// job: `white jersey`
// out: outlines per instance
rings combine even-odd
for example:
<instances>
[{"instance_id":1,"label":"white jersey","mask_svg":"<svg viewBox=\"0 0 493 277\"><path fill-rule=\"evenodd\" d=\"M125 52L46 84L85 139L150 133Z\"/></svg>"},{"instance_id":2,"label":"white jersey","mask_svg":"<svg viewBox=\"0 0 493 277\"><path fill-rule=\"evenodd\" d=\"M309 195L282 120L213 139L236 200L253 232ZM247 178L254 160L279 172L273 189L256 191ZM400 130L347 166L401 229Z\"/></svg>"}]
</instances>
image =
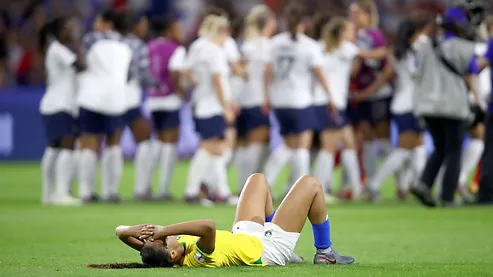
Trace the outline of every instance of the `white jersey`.
<instances>
[{"instance_id":1,"label":"white jersey","mask_svg":"<svg viewBox=\"0 0 493 277\"><path fill-rule=\"evenodd\" d=\"M148 97L146 101L146 107L150 112L157 111L174 111L179 110L182 104L182 99L176 92L166 97ZM179 46L173 53L169 61L168 68L169 72L179 72L184 71L185 67L186 54L186 50L183 46Z\"/></svg>"},{"instance_id":2,"label":"white jersey","mask_svg":"<svg viewBox=\"0 0 493 277\"><path fill-rule=\"evenodd\" d=\"M293 40L290 33L284 32L273 37L270 42L270 52L269 57L273 70L273 78L270 87L270 100L273 107L278 108L289 108L300 109L308 107L312 105L313 76L312 69L323 65L323 57L322 52L318 43L304 34L298 34L296 40Z\"/></svg>"},{"instance_id":3,"label":"white jersey","mask_svg":"<svg viewBox=\"0 0 493 277\"><path fill-rule=\"evenodd\" d=\"M76 76L75 69L73 65L77 57L70 49L55 40L49 46L46 53L45 62L45 66L47 74L47 86L46 91L41 101L40 108L40 113L44 115L48 115L60 112L65 112L77 116L76 93L76 84L75 86Z\"/></svg>"},{"instance_id":4,"label":"white jersey","mask_svg":"<svg viewBox=\"0 0 493 277\"><path fill-rule=\"evenodd\" d=\"M85 37L87 64L87 70L80 76L79 83L80 88L78 98L78 103L80 107L105 114L112 115L119 115L124 113L127 109L127 95L125 90L127 85L130 64L132 56L132 52L129 46L122 41L122 36L114 31L102 33L90 33Z\"/></svg>"},{"instance_id":5,"label":"white jersey","mask_svg":"<svg viewBox=\"0 0 493 277\"><path fill-rule=\"evenodd\" d=\"M395 93L391 105L391 110L392 114L397 114L412 113L413 109L413 104L414 102L413 98L415 87L415 82L413 78L413 73L417 65L416 57L415 57L410 50L402 59L396 63L396 70L397 80Z\"/></svg>"},{"instance_id":6,"label":"white jersey","mask_svg":"<svg viewBox=\"0 0 493 277\"><path fill-rule=\"evenodd\" d=\"M492 89L491 78L491 67L487 67L478 75L476 86L482 100L483 101L488 102ZM487 43L479 43L476 47L476 55L480 57L481 57L485 56L488 47Z\"/></svg>"},{"instance_id":7,"label":"white jersey","mask_svg":"<svg viewBox=\"0 0 493 277\"><path fill-rule=\"evenodd\" d=\"M213 78L214 74L220 74L223 87L223 91L229 85L228 72L228 61L225 52L221 47L208 40L201 43L200 49L194 51L196 52L188 54L186 64L191 68L193 73L198 79L198 83L193 92L192 102L194 106L194 115L198 118L208 118L214 116L223 114L223 108L217 95L216 89L214 85Z\"/></svg>"},{"instance_id":8,"label":"white jersey","mask_svg":"<svg viewBox=\"0 0 493 277\"><path fill-rule=\"evenodd\" d=\"M249 77L247 82L245 83L242 91L238 98L238 102L241 107L249 108L254 107L261 106L265 101L264 75L266 63L269 61L269 56L270 52L269 47L269 39L265 37L259 37L254 39L245 41L242 47L242 52L247 62L246 69Z\"/></svg>"},{"instance_id":9,"label":"white jersey","mask_svg":"<svg viewBox=\"0 0 493 277\"><path fill-rule=\"evenodd\" d=\"M323 59L323 69L325 77L329 84L330 91L333 98L331 100L339 110L343 110L347 109L349 86L353 61L359 52L359 48L352 42L344 41L339 48L329 53L325 52ZM314 105L327 105L329 102L329 98L321 85L317 83L314 98ZM323 51L325 46L321 43L320 47Z\"/></svg>"}]
</instances>

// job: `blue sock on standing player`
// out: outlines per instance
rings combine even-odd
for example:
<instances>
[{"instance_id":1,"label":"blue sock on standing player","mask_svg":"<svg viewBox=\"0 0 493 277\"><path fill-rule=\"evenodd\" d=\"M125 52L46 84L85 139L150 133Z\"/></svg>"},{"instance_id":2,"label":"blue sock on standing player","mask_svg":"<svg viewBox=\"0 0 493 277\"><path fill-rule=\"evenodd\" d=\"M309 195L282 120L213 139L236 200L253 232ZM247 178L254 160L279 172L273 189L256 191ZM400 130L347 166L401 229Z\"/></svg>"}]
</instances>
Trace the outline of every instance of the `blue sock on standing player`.
<instances>
[{"instance_id":1,"label":"blue sock on standing player","mask_svg":"<svg viewBox=\"0 0 493 277\"><path fill-rule=\"evenodd\" d=\"M314 244L317 250L317 253L324 253L328 251L331 251L331 248L330 248L332 244L330 236L330 224L328 215L326 219L323 223L319 224L312 224L312 228L314 237Z\"/></svg>"}]
</instances>

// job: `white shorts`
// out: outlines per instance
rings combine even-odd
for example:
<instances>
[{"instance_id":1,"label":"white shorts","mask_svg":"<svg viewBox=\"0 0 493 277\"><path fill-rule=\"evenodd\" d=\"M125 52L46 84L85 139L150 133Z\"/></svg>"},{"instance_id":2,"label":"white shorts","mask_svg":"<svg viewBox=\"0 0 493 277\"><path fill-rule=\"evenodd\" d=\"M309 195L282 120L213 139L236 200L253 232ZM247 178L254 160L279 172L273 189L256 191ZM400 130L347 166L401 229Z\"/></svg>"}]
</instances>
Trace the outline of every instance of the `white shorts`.
<instances>
[{"instance_id":1,"label":"white shorts","mask_svg":"<svg viewBox=\"0 0 493 277\"><path fill-rule=\"evenodd\" d=\"M299 233L286 232L274 223L265 223L265 225L250 221L241 221L234 224L232 233L240 233L254 236L260 239L263 245L262 262L269 265L277 265L284 266L289 260L294 251L296 245L300 235Z\"/></svg>"}]
</instances>

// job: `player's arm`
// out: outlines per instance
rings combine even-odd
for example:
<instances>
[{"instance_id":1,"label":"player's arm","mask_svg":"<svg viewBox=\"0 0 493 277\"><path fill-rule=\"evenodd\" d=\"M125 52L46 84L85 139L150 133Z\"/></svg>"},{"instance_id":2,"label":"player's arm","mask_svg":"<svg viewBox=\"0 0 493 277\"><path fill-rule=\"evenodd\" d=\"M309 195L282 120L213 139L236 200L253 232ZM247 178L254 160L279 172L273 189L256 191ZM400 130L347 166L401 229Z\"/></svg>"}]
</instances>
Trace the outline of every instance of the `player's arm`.
<instances>
[{"instance_id":1,"label":"player's arm","mask_svg":"<svg viewBox=\"0 0 493 277\"><path fill-rule=\"evenodd\" d=\"M364 49L359 49L358 54L358 56L364 59L373 60L379 60L384 59L390 54L389 49L388 47L381 47L370 50Z\"/></svg>"},{"instance_id":2,"label":"player's arm","mask_svg":"<svg viewBox=\"0 0 493 277\"><path fill-rule=\"evenodd\" d=\"M378 75L375 81L367 88L362 92L356 95L358 98L365 99L377 93L377 92L383 85L387 83L392 79L394 75L394 71L393 60L390 56L385 65L382 73Z\"/></svg>"},{"instance_id":3,"label":"player's arm","mask_svg":"<svg viewBox=\"0 0 493 277\"><path fill-rule=\"evenodd\" d=\"M244 66L240 60L234 62L233 63L232 61L231 66L233 74L242 78L246 81L248 79L247 72Z\"/></svg>"},{"instance_id":4,"label":"player's arm","mask_svg":"<svg viewBox=\"0 0 493 277\"><path fill-rule=\"evenodd\" d=\"M197 244L202 251L209 252L213 252L215 248L216 228L216 223L212 220L198 220L171 225L165 226L155 226L153 231L147 235L153 236L154 240L158 240L165 241L168 236L187 235L199 237Z\"/></svg>"},{"instance_id":5,"label":"player's arm","mask_svg":"<svg viewBox=\"0 0 493 277\"><path fill-rule=\"evenodd\" d=\"M130 247L138 251L140 251L145 243L139 238L141 237L143 228L148 225L143 224L143 225L128 226L122 225L117 227L115 231L116 232L116 236L123 242Z\"/></svg>"},{"instance_id":6,"label":"player's arm","mask_svg":"<svg viewBox=\"0 0 493 277\"><path fill-rule=\"evenodd\" d=\"M264 96L265 101L263 109L265 113L268 113L270 110L269 92L269 88L271 81L273 77L273 72L272 63L268 62L267 62L265 66L263 77Z\"/></svg>"}]
</instances>

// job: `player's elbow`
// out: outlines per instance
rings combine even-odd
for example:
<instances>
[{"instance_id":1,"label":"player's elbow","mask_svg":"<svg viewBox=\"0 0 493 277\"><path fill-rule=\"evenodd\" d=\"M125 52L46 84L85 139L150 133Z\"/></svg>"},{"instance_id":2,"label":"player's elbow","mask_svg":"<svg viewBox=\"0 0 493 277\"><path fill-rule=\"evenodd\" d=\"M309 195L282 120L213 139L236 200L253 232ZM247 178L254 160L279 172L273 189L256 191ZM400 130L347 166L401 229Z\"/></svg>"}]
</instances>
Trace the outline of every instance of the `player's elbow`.
<instances>
[{"instance_id":1,"label":"player's elbow","mask_svg":"<svg viewBox=\"0 0 493 277\"><path fill-rule=\"evenodd\" d=\"M116 226L115 232L116 236L120 239L122 239L124 236L125 232L128 228L128 226L121 225L117 227Z\"/></svg>"},{"instance_id":2,"label":"player's elbow","mask_svg":"<svg viewBox=\"0 0 493 277\"><path fill-rule=\"evenodd\" d=\"M216 232L216 224L213 220L209 219L208 220L204 220L203 223L204 233L211 234Z\"/></svg>"}]
</instances>

